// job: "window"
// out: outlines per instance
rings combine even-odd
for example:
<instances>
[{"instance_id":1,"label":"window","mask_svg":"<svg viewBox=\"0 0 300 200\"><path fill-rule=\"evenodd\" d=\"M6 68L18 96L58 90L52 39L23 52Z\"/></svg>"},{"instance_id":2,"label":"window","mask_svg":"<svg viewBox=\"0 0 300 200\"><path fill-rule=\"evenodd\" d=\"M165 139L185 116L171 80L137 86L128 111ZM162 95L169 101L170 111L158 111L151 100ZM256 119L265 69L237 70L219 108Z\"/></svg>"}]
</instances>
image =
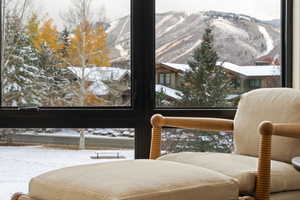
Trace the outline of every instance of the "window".
<instances>
[{"instance_id":1,"label":"window","mask_svg":"<svg viewBox=\"0 0 300 200\"><path fill-rule=\"evenodd\" d=\"M159 74L160 76L159 83L163 85L165 84L165 74Z\"/></svg>"},{"instance_id":2,"label":"window","mask_svg":"<svg viewBox=\"0 0 300 200\"><path fill-rule=\"evenodd\" d=\"M151 134L150 117L155 113L160 113L164 115L174 116L210 117L233 118L235 111L234 107L226 105L199 104L179 108L172 105L168 107L164 106L165 102L169 103L180 94L181 90L170 90L166 101L161 101L162 106L156 108L155 101L155 63L167 62L164 58L170 59L172 63L179 64L171 68L176 71L175 85L179 85L181 76L187 68L185 59L172 61L174 59L200 43L203 33L191 38L183 34L190 27L191 33L193 28L199 28L198 24L191 26L196 21L190 20L191 24L184 22L182 13L172 19L166 12L177 10L173 6L181 7L184 11L192 1L173 1L164 5L163 0L150 0L146 1L134 0L120 0L112 5L112 1L100 1L107 2L112 6L106 6L107 15L122 13L124 25L117 28L117 23L101 24L106 31L115 28L115 33L124 33L119 38L119 43L115 45L111 53L115 53L114 67L118 68L124 65L129 66L130 73L126 73L124 77L128 76L129 83L120 85L129 85L131 89L125 91L126 96L117 92L110 95L108 105L93 104L83 107L79 104L68 105L69 101L58 103L56 97L63 101L73 97L56 95L46 103L41 106L38 102L39 98L35 99L29 104L19 96L8 99L8 94L4 87L8 77L4 74L12 71L5 71L4 57L7 56L7 44L5 44L5 25L10 25L4 21L8 10L3 7L5 2L9 3L14 1L2 0L1 18L1 66L1 84L1 95L0 124L2 128L113 128L135 128L135 158L147 158L149 153ZM292 0L282 0L277 14L281 14L281 24L279 29L282 35L278 40L282 42L278 49L282 49L280 64L285 67L281 69L280 83L286 87L291 87L292 51L292 44L290 40L292 33ZM80 76L72 76L78 74L76 72L54 79L43 76L51 81L69 85L82 80ZM176 55L171 54L167 55L168 49L178 43L170 43L170 47L165 42L174 39L176 29L182 36L177 42L181 44L176 49ZM23 84L26 90L18 95L35 95L31 87L32 82L24 76L17 76L18 80L28 82L30 84ZM257 49L268 50L269 46L263 39L265 35L260 34L261 43L257 45ZM20 52L30 52L23 55L31 61L31 50L24 45ZM251 52L242 50L235 53L243 57L251 57ZM265 10L274 5L278 7L280 1L271 0L269 6L262 6ZM81 85L83 90L92 87L92 81ZM225 40L234 42L236 38L227 33ZM60 1L55 8L63 7L67 1ZM15 91L19 86L12 84L7 87ZM104 84L114 87L115 82L108 82L104 80ZM59 1L35 1L39 3L43 2L45 10L47 2L57 2ZM115 38L107 39L107 45L111 45ZM52 12L56 12L61 9L52 9L48 16L52 18ZM45 95L51 95L42 90L34 90ZM117 59L121 55L128 58L127 60ZM94 59L81 60L85 63L89 63ZM191 18L198 17L191 14L186 14ZM27 73L32 76L36 68L32 68L32 73ZM126 99L130 99L130 103L125 105ZM113 77L112 73L107 73L109 78ZM67 76L69 83L63 82ZM161 39L155 41L155 35ZM159 30L160 26L168 28ZM40 94L35 94L39 97L45 97ZM117 11L109 12L111 8ZM217 48L222 48L221 42ZM24 59L17 59L18 63ZM35 9L39 12L44 9ZM215 17L215 12L210 14ZM213 7L210 10L218 10ZM131 17L125 17L127 13ZM155 25L158 29L155 33ZM249 63L252 67L255 63ZM202 2L209 2L205 0L199 1ZM50 90L55 93L56 89ZM165 31L173 36L167 35ZM249 23L246 19L244 23ZM40 87L45 87L43 83ZM81 98L82 102L86 99ZM264 29L260 30L265 33Z\"/></svg>"},{"instance_id":3,"label":"window","mask_svg":"<svg viewBox=\"0 0 300 200\"><path fill-rule=\"evenodd\" d=\"M64 3L50 0L42 1L27 1L23 4L16 0L2 2L5 6L3 30L4 34L3 40L2 85L2 106L7 107L99 107L116 106L129 107L131 103L131 41L130 32L131 28L130 7L130 0L123 1L121 6L117 4L112 7L112 2L91 0L79 1L68 1Z\"/></svg>"},{"instance_id":4,"label":"window","mask_svg":"<svg viewBox=\"0 0 300 200\"><path fill-rule=\"evenodd\" d=\"M257 79L252 79L250 80L249 81L249 89L252 89L261 88L262 84L261 85L261 80Z\"/></svg>"},{"instance_id":5,"label":"window","mask_svg":"<svg viewBox=\"0 0 300 200\"><path fill-rule=\"evenodd\" d=\"M175 88L173 99L161 99L157 107L172 107L176 108L189 107L234 107L235 105L230 98L260 87L282 87L281 80L285 79L286 74L280 66L285 66L286 56L280 47L285 45L281 33L285 17L282 12L287 3L279 0L267 0L262 2L258 0L251 0L246 3L236 0L223 1L215 0L208 1L191 0L187 2L180 0L156 0L156 65L163 64L176 72L175 82L180 83ZM258 76L261 80L248 80Z\"/></svg>"},{"instance_id":6,"label":"window","mask_svg":"<svg viewBox=\"0 0 300 200\"><path fill-rule=\"evenodd\" d=\"M171 74L166 74L165 77L165 81L167 86L170 86L171 84Z\"/></svg>"},{"instance_id":7,"label":"window","mask_svg":"<svg viewBox=\"0 0 300 200\"><path fill-rule=\"evenodd\" d=\"M161 85L170 86L171 84L171 74L159 74L159 78L160 76L159 81L159 82Z\"/></svg>"},{"instance_id":8,"label":"window","mask_svg":"<svg viewBox=\"0 0 300 200\"><path fill-rule=\"evenodd\" d=\"M232 82L234 89L238 90L239 88L240 90L241 84L241 80L239 79L233 79Z\"/></svg>"}]
</instances>

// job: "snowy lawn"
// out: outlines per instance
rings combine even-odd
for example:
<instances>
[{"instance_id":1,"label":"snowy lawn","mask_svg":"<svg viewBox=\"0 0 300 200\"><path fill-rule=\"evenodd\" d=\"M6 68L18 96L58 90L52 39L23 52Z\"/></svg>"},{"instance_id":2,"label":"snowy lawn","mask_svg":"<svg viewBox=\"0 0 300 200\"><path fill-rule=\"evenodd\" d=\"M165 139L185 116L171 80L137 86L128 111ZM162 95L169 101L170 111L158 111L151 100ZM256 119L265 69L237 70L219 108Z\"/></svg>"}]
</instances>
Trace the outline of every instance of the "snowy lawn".
<instances>
[{"instance_id":1,"label":"snowy lawn","mask_svg":"<svg viewBox=\"0 0 300 200\"><path fill-rule=\"evenodd\" d=\"M107 151L99 150L75 150L55 149L45 148L40 146L14 147L0 146L0 200L9 200L11 196L14 192L20 192L27 193L28 189L28 184L31 178L45 172L56 169L69 166L85 164L104 162L113 161L109 160L91 159L90 156L95 156L95 152L120 152L120 156L124 156L128 159L134 159L134 150L105 150Z\"/></svg>"}]
</instances>

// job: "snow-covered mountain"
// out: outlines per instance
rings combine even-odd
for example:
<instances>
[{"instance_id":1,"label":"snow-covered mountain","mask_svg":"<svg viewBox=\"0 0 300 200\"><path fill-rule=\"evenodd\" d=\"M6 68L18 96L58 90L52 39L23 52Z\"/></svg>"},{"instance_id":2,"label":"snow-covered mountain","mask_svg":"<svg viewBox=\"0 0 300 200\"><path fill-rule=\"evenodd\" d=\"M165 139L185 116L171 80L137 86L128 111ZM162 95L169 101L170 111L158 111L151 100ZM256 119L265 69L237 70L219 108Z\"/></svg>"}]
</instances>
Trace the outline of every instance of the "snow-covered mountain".
<instances>
[{"instance_id":1,"label":"snow-covered mountain","mask_svg":"<svg viewBox=\"0 0 300 200\"><path fill-rule=\"evenodd\" d=\"M245 65L254 64L254 62L262 57L267 58L272 58L279 57L280 51L280 29L278 25L271 23L262 21L246 15L213 11L208 11L204 12L200 12L189 15L181 12L171 12L156 14L156 52L157 62L186 63L195 48L201 44L201 39L205 29L208 25L212 26L215 39L215 46L218 52L220 59L225 61L234 63L240 65ZM114 61L119 60L124 60L129 59L130 40L130 17L126 16L111 23L109 28L107 29L109 44L112 48L111 55Z\"/></svg>"}]
</instances>

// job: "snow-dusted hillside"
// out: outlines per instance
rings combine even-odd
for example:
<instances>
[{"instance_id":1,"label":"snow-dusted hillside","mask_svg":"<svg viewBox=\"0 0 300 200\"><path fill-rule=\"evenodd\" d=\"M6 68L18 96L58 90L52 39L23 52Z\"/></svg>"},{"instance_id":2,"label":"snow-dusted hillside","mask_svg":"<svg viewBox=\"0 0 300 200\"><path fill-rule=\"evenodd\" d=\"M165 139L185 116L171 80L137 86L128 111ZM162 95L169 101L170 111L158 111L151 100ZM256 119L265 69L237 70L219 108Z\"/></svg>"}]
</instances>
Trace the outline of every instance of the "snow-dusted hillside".
<instances>
[{"instance_id":1,"label":"snow-dusted hillside","mask_svg":"<svg viewBox=\"0 0 300 200\"><path fill-rule=\"evenodd\" d=\"M200 45L202 36L205 28L209 25L213 28L213 32L215 37L215 46L221 59L230 62L241 65L247 65L254 64L254 61L261 57L278 57L279 53L280 39L280 31L279 26L268 22L261 21L246 15L212 11L200 12L188 15L181 12L172 12L156 14L156 54L158 63L159 62L186 63L194 49ZM128 16L112 22L107 31L109 39L109 44L112 48L111 53L113 60L124 60L129 59L130 40L130 21Z\"/></svg>"}]
</instances>

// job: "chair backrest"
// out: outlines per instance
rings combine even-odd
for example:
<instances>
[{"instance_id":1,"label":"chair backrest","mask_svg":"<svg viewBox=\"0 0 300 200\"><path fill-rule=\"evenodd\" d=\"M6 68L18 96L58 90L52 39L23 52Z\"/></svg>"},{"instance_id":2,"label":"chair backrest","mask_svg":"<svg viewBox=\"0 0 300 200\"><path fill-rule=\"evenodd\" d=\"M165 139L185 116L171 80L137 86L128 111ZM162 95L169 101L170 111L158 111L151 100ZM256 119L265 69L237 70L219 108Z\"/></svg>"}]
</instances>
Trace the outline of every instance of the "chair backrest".
<instances>
[{"instance_id":1,"label":"chair backrest","mask_svg":"<svg viewBox=\"0 0 300 200\"><path fill-rule=\"evenodd\" d=\"M260 89L252 91L242 95L234 122L234 137L235 153L245 155L256 156L257 158L259 151L259 146L260 136L258 130L258 125L263 121L270 121L276 123L291 123L300 122L300 90L284 88L272 88L268 89ZM289 138L278 136L273 136L272 141L272 159L275 160L287 162L291 162L291 159L296 156L300 156L300 139Z\"/></svg>"}]
</instances>

